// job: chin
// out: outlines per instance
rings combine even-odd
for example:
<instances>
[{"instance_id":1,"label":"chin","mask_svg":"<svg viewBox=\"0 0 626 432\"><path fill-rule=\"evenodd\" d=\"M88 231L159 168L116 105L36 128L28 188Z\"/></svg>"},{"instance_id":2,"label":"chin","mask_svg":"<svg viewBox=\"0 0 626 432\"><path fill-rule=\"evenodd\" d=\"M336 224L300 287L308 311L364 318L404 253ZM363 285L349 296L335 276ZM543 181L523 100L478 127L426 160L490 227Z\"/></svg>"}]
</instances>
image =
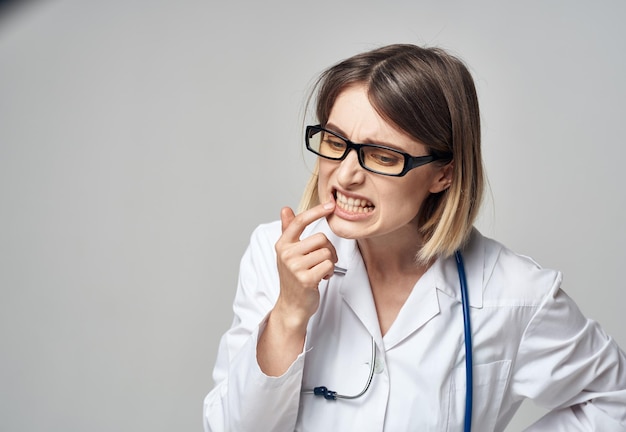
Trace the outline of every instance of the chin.
<instances>
[{"instance_id":1,"label":"chin","mask_svg":"<svg viewBox=\"0 0 626 432\"><path fill-rule=\"evenodd\" d=\"M329 226L333 233L338 236L342 238L348 239L352 239L356 240L364 237L365 231L365 227L358 223L342 219L335 215L331 215L326 218Z\"/></svg>"}]
</instances>

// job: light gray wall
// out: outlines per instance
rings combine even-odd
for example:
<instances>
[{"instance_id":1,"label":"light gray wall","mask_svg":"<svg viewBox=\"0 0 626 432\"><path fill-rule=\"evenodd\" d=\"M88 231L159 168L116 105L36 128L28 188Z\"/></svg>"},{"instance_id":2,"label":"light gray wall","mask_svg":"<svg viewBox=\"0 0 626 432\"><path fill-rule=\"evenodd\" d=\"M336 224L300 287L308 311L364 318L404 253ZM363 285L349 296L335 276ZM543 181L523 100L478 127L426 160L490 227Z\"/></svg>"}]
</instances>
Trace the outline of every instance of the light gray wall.
<instances>
[{"instance_id":1,"label":"light gray wall","mask_svg":"<svg viewBox=\"0 0 626 432\"><path fill-rule=\"evenodd\" d=\"M341 58L387 43L404 42L444 46L462 56L473 69L480 95L484 125L484 149L491 191L478 227L513 248L565 273L565 287L586 314L599 321L625 347L626 337L622 307L626 299L621 267L626 260L625 244L626 196L623 191L626 53L625 3L621 1L581 2L396 1L238 2L118 0L105 1L51 0L31 3L0 15L0 431L168 431L201 430L201 400L212 384L210 375L220 335L229 325L239 259L256 224L276 219L281 205L296 206L309 169L302 152L301 119L306 91L318 72ZM542 411L527 407L508 430L519 430Z\"/></svg>"}]
</instances>

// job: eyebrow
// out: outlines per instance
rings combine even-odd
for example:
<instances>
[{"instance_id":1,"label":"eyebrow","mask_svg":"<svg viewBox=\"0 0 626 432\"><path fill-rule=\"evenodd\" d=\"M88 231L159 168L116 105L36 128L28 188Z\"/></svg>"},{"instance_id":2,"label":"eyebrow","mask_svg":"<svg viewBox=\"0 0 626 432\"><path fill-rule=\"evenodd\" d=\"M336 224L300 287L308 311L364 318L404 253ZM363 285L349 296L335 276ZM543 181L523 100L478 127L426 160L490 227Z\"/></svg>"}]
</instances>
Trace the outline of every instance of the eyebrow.
<instances>
[{"instance_id":1,"label":"eyebrow","mask_svg":"<svg viewBox=\"0 0 626 432\"><path fill-rule=\"evenodd\" d=\"M380 145L394 149L401 152L406 153L406 150L401 148L395 144L377 140L368 140L359 144L369 144ZM338 134L343 138L352 141L346 137L347 134L338 126L328 121L324 127Z\"/></svg>"}]
</instances>

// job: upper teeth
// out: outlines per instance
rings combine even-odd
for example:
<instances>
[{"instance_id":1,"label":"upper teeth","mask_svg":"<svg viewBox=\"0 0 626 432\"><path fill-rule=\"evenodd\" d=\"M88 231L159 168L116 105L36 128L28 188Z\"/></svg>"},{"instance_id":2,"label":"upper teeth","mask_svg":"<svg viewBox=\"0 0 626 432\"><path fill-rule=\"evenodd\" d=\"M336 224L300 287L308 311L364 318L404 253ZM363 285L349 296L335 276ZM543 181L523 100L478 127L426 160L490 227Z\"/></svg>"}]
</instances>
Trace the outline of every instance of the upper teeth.
<instances>
[{"instance_id":1,"label":"upper teeth","mask_svg":"<svg viewBox=\"0 0 626 432\"><path fill-rule=\"evenodd\" d=\"M351 197L347 197L339 192L337 192L337 202L340 207L345 209L349 211L358 212L369 211L373 211L374 204L364 199L355 198Z\"/></svg>"}]
</instances>

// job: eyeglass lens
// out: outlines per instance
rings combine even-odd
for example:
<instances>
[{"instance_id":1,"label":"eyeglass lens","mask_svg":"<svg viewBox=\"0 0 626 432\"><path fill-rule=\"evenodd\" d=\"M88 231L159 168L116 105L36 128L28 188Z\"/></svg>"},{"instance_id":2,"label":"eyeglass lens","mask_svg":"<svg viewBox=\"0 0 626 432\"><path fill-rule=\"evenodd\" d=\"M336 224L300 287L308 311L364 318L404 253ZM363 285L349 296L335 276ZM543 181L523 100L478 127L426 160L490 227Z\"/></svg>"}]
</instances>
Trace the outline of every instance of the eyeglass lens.
<instances>
[{"instance_id":1,"label":"eyeglass lens","mask_svg":"<svg viewBox=\"0 0 626 432\"><path fill-rule=\"evenodd\" d=\"M361 145L358 156L360 164L366 169L383 174L396 175L402 172L405 164L404 155L391 149L387 149L372 145ZM314 152L321 156L329 159L340 160L344 158L350 148L347 142L340 137L327 131L319 129L315 129L310 131L308 138L308 145Z\"/></svg>"}]
</instances>

